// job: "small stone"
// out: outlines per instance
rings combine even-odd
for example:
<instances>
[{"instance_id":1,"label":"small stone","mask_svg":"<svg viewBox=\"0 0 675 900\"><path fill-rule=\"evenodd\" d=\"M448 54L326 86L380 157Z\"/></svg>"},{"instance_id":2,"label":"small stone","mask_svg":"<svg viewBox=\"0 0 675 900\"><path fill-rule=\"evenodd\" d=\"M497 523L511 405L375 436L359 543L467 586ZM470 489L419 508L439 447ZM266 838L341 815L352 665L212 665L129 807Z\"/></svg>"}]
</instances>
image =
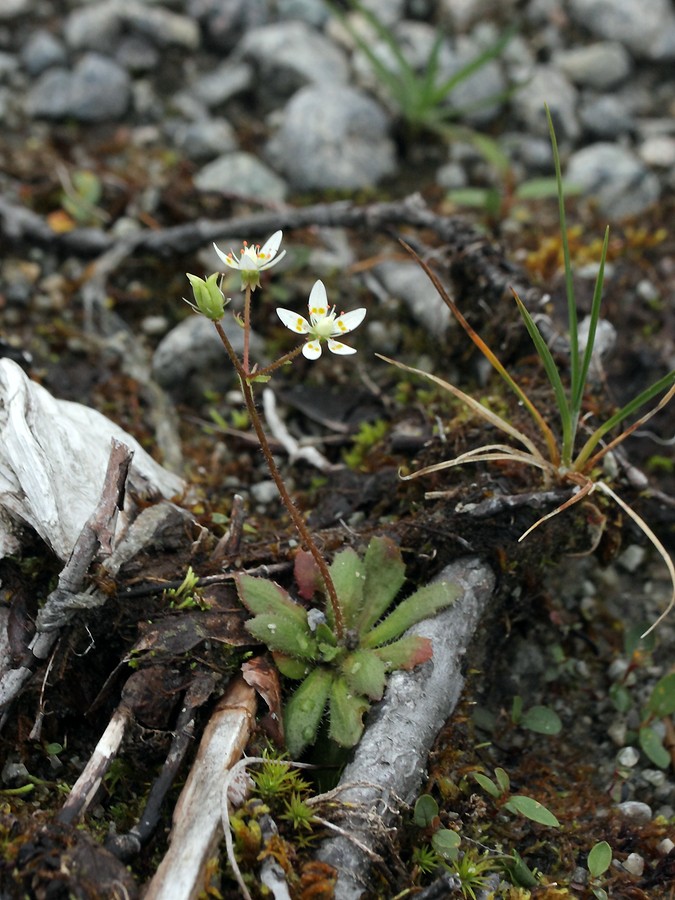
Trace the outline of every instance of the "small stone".
<instances>
[{"instance_id":1,"label":"small stone","mask_svg":"<svg viewBox=\"0 0 675 900\"><path fill-rule=\"evenodd\" d=\"M31 12L32 0L3 0L0 4L0 20L10 20L21 15Z\"/></svg>"},{"instance_id":2,"label":"small stone","mask_svg":"<svg viewBox=\"0 0 675 900\"><path fill-rule=\"evenodd\" d=\"M640 157L647 165L660 168L670 168L675 166L675 137L664 135L648 137L638 148L638 153Z\"/></svg>"},{"instance_id":3,"label":"small stone","mask_svg":"<svg viewBox=\"0 0 675 900\"><path fill-rule=\"evenodd\" d=\"M142 331L146 336L156 337L165 334L169 328L169 321L165 316L159 315L150 315L142 319L140 325Z\"/></svg>"},{"instance_id":4,"label":"small stone","mask_svg":"<svg viewBox=\"0 0 675 900\"><path fill-rule=\"evenodd\" d=\"M625 571L634 573L643 565L646 554L646 549L638 545L631 544L625 549L618 558L617 562Z\"/></svg>"},{"instance_id":5,"label":"small stone","mask_svg":"<svg viewBox=\"0 0 675 900\"><path fill-rule=\"evenodd\" d=\"M630 55L620 42L608 41L588 45L558 52L553 57L554 64L561 69L568 78L576 84L605 91L623 80L631 73L632 63Z\"/></svg>"},{"instance_id":6,"label":"small stone","mask_svg":"<svg viewBox=\"0 0 675 900\"><path fill-rule=\"evenodd\" d=\"M623 866L626 871L635 876L639 877L643 874L644 868L644 858L639 854L634 852L629 854L625 861L623 862Z\"/></svg>"},{"instance_id":7,"label":"small stone","mask_svg":"<svg viewBox=\"0 0 675 900\"><path fill-rule=\"evenodd\" d=\"M296 190L318 190L334 188L351 189L373 186L386 176L393 174L396 163L395 146L388 136L389 122L385 113L372 98L353 88L338 85L325 87L306 87L297 92L286 106L279 131L267 145L267 152Z\"/></svg>"},{"instance_id":8,"label":"small stone","mask_svg":"<svg viewBox=\"0 0 675 900\"><path fill-rule=\"evenodd\" d=\"M238 49L244 61L253 66L256 73L253 84L258 104L263 110L270 111L284 103L301 88L310 85L329 87L346 83L349 71L346 56L334 43L302 21L290 21L267 25L253 30L246 34Z\"/></svg>"},{"instance_id":9,"label":"small stone","mask_svg":"<svg viewBox=\"0 0 675 900\"><path fill-rule=\"evenodd\" d=\"M550 65L538 64L525 73L526 81L512 96L512 105L516 114L524 124L529 134L548 137L548 124L545 109L547 103L555 126L558 140L566 139L575 140L579 137L580 128L577 116L577 90L560 70Z\"/></svg>"},{"instance_id":10,"label":"small stone","mask_svg":"<svg viewBox=\"0 0 675 900\"><path fill-rule=\"evenodd\" d=\"M376 266L375 273L382 282L388 294L394 299L404 301L417 321L431 334L440 335L446 331L451 322L451 315L444 302L422 269L414 261L387 261Z\"/></svg>"},{"instance_id":11,"label":"small stone","mask_svg":"<svg viewBox=\"0 0 675 900\"><path fill-rule=\"evenodd\" d=\"M641 774L645 781L655 787L659 787L666 783L666 774L663 770L657 769L644 769Z\"/></svg>"},{"instance_id":12,"label":"small stone","mask_svg":"<svg viewBox=\"0 0 675 900\"><path fill-rule=\"evenodd\" d=\"M267 506L279 497L278 490L275 484L272 480L266 480L257 483L251 486L250 490L252 498L259 504L263 506Z\"/></svg>"},{"instance_id":13,"label":"small stone","mask_svg":"<svg viewBox=\"0 0 675 900\"><path fill-rule=\"evenodd\" d=\"M259 198L269 201L281 201L285 199L287 188L283 180L261 161L250 153L236 152L221 156L204 166L194 177L194 184L199 190L235 194L245 197Z\"/></svg>"},{"instance_id":14,"label":"small stone","mask_svg":"<svg viewBox=\"0 0 675 900\"><path fill-rule=\"evenodd\" d=\"M596 138L613 139L630 132L634 129L634 118L621 97L614 95L604 94L600 96L584 97L579 105L578 111L580 123L588 133Z\"/></svg>"},{"instance_id":15,"label":"small stone","mask_svg":"<svg viewBox=\"0 0 675 900\"><path fill-rule=\"evenodd\" d=\"M596 35L604 38L621 42L635 56L655 60L671 60L675 58L675 14L670 0L650 0L644 3L633 0L570 0L568 11L576 22Z\"/></svg>"},{"instance_id":16,"label":"small stone","mask_svg":"<svg viewBox=\"0 0 675 900\"><path fill-rule=\"evenodd\" d=\"M617 755L617 761L619 765L629 768L631 768L635 766L639 760L639 753L633 746L628 746L621 749Z\"/></svg>"},{"instance_id":17,"label":"small stone","mask_svg":"<svg viewBox=\"0 0 675 900\"><path fill-rule=\"evenodd\" d=\"M176 147L190 159L203 162L237 150L237 142L234 130L230 124L224 119L206 119L187 123L182 122L171 126L167 126L167 130L171 136Z\"/></svg>"},{"instance_id":18,"label":"small stone","mask_svg":"<svg viewBox=\"0 0 675 900\"><path fill-rule=\"evenodd\" d=\"M26 71L33 76L37 76L47 69L56 66L63 66L66 62L66 52L62 42L47 30L39 29L32 33L21 50L21 61Z\"/></svg>"},{"instance_id":19,"label":"small stone","mask_svg":"<svg viewBox=\"0 0 675 900\"><path fill-rule=\"evenodd\" d=\"M648 824L652 819L652 811L649 805L642 802L629 800L617 804L616 808L627 818L637 824Z\"/></svg>"},{"instance_id":20,"label":"small stone","mask_svg":"<svg viewBox=\"0 0 675 900\"><path fill-rule=\"evenodd\" d=\"M658 200L661 191L658 178L647 171L643 163L628 149L611 143L601 142L583 148L571 156L567 168L566 177L569 183L578 185L588 195L595 197L603 214L611 218L619 218L638 215Z\"/></svg>"},{"instance_id":21,"label":"small stone","mask_svg":"<svg viewBox=\"0 0 675 900\"><path fill-rule=\"evenodd\" d=\"M670 854L675 848L675 843L669 838L664 838L657 846L657 850L661 855L665 856Z\"/></svg>"},{"instance_id":22,"label":"small stone","mask_svg":"<svg viewBox=\"0 0 675 900\"><path fill-rule=\"evenodd\" d=\"M216 68L196 81L191 90L199 102L210 108L222 105L235 96L252 88L254 75L252 66L245 63L232 63L228 62Z\"/></svg>"}]
</instances>

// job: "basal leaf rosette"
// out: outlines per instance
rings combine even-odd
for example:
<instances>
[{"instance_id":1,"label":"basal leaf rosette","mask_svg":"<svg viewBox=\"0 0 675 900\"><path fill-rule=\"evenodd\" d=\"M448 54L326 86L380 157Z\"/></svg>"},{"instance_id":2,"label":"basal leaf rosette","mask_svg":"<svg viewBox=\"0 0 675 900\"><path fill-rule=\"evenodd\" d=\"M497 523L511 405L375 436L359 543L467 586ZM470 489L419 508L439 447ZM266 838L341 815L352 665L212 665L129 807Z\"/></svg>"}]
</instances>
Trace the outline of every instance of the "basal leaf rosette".
<instances>
[{"instance_id":1,"label":"basal leaf rosette","mask_svg":"<svg viewBox=\"0 0 675 900\"><path fill-rule=\"evenodd\" d=\"M363 731L363 717L372 702L383 696L388 674L395 669L409 670L432 658L432 644L427 638L404 634L411 626L450 605L460 593L457 585L441 581L421 588L397 605L387 614L405 580L405 569L399 548L389 538L377 537L371 540L363 557L350 547L341 551L332 562L330 571L344 619L345 635L343 642L337 640L331 604L308 608L295 601L282 587L266 579L242 574L236 580L240 600L253 615L246 626L250 633L270 649L282 674L301 682L286 704L284 721L287 749L296 758L315 740L326 706L329 711L329 737L347 749L357 744ZM314 586L321 583L305 554L295 563L300 596L312 603Z\"/></svg>"}]
</instances>

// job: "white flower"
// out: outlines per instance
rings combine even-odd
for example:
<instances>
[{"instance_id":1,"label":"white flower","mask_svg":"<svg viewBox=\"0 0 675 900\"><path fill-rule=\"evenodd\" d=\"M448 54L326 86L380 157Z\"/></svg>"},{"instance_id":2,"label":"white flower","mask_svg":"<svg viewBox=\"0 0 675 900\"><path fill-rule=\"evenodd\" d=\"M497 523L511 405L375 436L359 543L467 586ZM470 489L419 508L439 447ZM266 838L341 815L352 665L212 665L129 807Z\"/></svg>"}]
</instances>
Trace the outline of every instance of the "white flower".
<instances>
[{"instance_id":1,"label":"white flower","mask_svg":"<svg viewBox=\"0 0 675 900\"><path fill-rule=\"evenodd\" d=\"M314 285L309 296L309 322L302 316L287 309L277 308L277 314L285 326L296 333L311 336L302 349L304 357L312 360L320 358L322 352L321 343L326 341L331 352L340 355L348 355L357 352L334 338L350 332L360 325L366 314L366 308L361 308L336 316L335 307L329 309L325 285L319 280Z\"/></svg>"},{"instance_id":2,"label":"white flower","mask_svg":"<svg viewBox=\"0 0 675 900\"><path fill-rule=\"evenodd\" d=\"M214 249L226 266L240 271L242 278L242 288L249 286L254 290L260 283L260 272L272 267L278 263L285 255L286 251L278 252L282 237L282 231L278 230L268 239L263 246L257 245L249 246L246 241L240 251L239 260L232 251L225 253L214 243Z\"/></svg>"}]
</instances>

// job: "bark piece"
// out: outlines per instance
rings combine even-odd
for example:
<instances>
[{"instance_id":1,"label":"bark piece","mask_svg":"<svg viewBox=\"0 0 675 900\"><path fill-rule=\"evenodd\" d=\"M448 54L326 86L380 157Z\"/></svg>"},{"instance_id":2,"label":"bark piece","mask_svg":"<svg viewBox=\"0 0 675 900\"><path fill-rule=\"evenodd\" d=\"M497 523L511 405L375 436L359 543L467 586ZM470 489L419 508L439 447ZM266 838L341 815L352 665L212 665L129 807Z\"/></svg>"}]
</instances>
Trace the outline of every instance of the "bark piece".
<instances>
[{"instance_id":1,"label":"bark piece","mask_svg":"<svg viewBox=\"0 0 675 900\"><path fill-rule=\"evenodd\" d=\"M31 526L63 561L67 560L85 524L97 505L107 467L112 437L128 446L134 454L128 485L131 492L168 498L184 491L184 481L154 461L131 436L100 413L83 405L53 398L46 389L29 379L16 363L3 358L0 362L0 541L0 557L19 551L21 543L20 532L23 525ZM124 510L120 512L117 541L123 532L134 507L132 498L128 495Z\"/></svg>"},{"instance_id":2,"label":"bark piece","mask_svg":"<svg viewBox=\"0 0 675 900\"><path fill-rule=\"evenodd\" d=\"M408 632L430 638L433 645L433 659L411 672L395 672L390 676L384 699L372 709L362 738L340 781L340 800L352 807L340 824L355 840L340 836L324 842L317 855L320 860L336 868L338 877L335 893L336 900L356 900L366 891L370 862L368 850L373 850L384 827L390 826L403 803L411 804L417 796L424 772L428 753L439 730L454 710L464 684L461 672L463 657L494 589L495 577L490 568L477 557L458 559L439 574L438 579L455 582L462 588L462 594L453 606L414 627Z\"/></svg>"},{"instance_id":3,"label":"bark piece","mask_svg":"<svg viewBox=\"0 0 675 900\"><path fill-rule=\"evenodd\" d=\"M194 764L175 808L169 849L157 870L144 895L145 900L192 900L200 895L203 888L206 865L222 835L222 795L225 774L239 759L248 741L256 712L256 692L238 676L219 702L204 732Z\"/></svg>"}]
</instances>

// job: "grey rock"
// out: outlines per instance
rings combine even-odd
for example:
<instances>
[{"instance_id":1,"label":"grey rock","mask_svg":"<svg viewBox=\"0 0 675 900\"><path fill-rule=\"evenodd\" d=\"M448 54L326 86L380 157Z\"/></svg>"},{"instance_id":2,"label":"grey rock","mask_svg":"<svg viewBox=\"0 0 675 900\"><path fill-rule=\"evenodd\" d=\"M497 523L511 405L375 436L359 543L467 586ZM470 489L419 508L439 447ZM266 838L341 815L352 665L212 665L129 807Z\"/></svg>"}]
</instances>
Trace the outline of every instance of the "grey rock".
<instances>
[{"instance_id":1,"label":"grey rock","mask_svg":"<svg viewBox=\"0 0 675 900\"><path fill-rule=\"evenodd\" d=\"M80 7L73 10L65 21L63 30L66 42L71 49L78 50L86 49L99 51L105 53L114 48L121 33L122 25L122 10L126 5L125 1L106 0L106 2Z\"/></svg>"},{"instance_id":2,"label":"grey rock","mask_svg":"<svg viewBox=\"0 0 675 900\"><path fill-rule=\"evenodd\" d=\"M0 83L9 82L14 74L19 69L19 62L16 56L8 52L0 51Z\"/></svg>"},{"instance_id":3,"label":"grey rock","mask_svg":"<svg viewBox=\"0 0 675 900\"><path fill-rule=\"evenodd\" d=\"M0 4L0 21L13 19L21 15L27 14L31 12L32 0L3 0Z\"/></svg>"},{"instance_id":4,"label":"grey rock","mask_svg":"<svg viewBox=\"0 0 675 900\"><path fill-rule=\"evenodd\" d=\"M321 0L277 0L276 7L278 12L279 18L283 20L290 19L294 19L301 20L317 28L322 28L330 18L332 14L326 3Z\"/></svg>"},{"instance_id":5,"label":"grey rock","mask_svg":"<svg viewBox=\"0 0 675 900\"><path fill-rule=\"evenodd\" d=\"M21 61L24 68L30 75L37 76L47 69L54 66L63 66L66 62L66 52L63 44L52 32L42 29L33 32L28 38L21 50Z\"/></svg>"},{"instance_id":6,"label":"grey rock","mask_svg":"<svg viewBox=\"0 0 675 900\"><path fill-rule=\"evenodd\" d=\"M613 144L601 142L585 147L571 156L567 168L568 183L580 186L584 192L597 198L602 213L611 219L640 214L660 197L660 188L658 178L649 172L640 160L629 150Z\"/></svg>"},{"instance_id":7,"label":"grey rock","mask_svg":"<svg viewBox=\"0 0 675 900\"><path fill-rule=\"evenodd\" d=\"M578 96L577 91L564 74L552 65L535 65L527 74L527 80L512 96L512 106L516 115L522 122L529 133L535 136L548 136L548 126L545 111L545 103L549 107L559 141L564 139L576 140L580 133L576 110Z\"/></svg>"},{"instance_id":8,"label":"grey rock","mask_svg":"<svg viewBox=\"0 0 675 900\"><path fill-rule=\"evenodd\" d=\"M224 349L211 321L199 315L190 315L176 326L161 340L153 355L152 368L154 378L164 387L174 389L184 388L190 390L190 379L204 377L210 380L211 384L226 388L234 383L235 375ZM240 355L243 351L243 331L231 315L226 315L221 323L236 352ZM262 361L264 354L264 341L254 331L251 335L251 352L256 361Z\"/></svg>"},{"instance_id":9,"label":"grey rock","mask_svg":"<svg viewBox=\"0 0 675 900\"><path fill-rule=\"evenodd\" d=\"M37 82L27 97L26 108L30 114L52 119L70 117L83 122L93 122L113 120L123 115L128 108L131 92L131 82L126 72L113 61L96 53L88 53L78 63L72 73L62 69L48 70Z\"/></svg>"},{"instance_id":10,"label":"grey rock","mask_svg":"<svg viewBox=\"0 0 675 900\"><path fill-rule=\"evenodd\" d=\"M626 801L617 804L616 808L627 818L631 819L636 824L648 824L652 819L652 811L649 805L645 803L637 801Z\"/></svg>"},{"instance_id":11,"label":"grey rock","mask_svg":"<svg viewBox=\"0 0 675 900\"><path fill-rule=\"evenodd\" d=\"M156 68L161 58L158 49L146 39L139 35L128 35L119 42L115 55L115 59L124 69L135 74L149 72Z\"/></svg>"},{"instance_id":12,"label":"grey rock","mask_svg":"<svg viewBox=\"0 0 675 900\"><path fill-rule=\"evenodd\" d=\"M308 85L332 86L346 83L348 75L348 65L345 55L328 39L302 21L289 21L269 25L254 29L246 34L239 48L243 59L254 67L256 75L253 83L259 108L269 111L283 103L299 89Z\"/></svg>"},{"instance_id":13,"label":"grey rock","mask_svg":"<svg viewBox=\"0 0 675 900\"><path fill-rule=\"evenodd\" d=\"M281 125L277 133L268 144L268 153L278 169L283 171L293 187L299 190L334 188L352 189L373 185L395 171L395 146L388 136L389 122L384 112L373 99L350 87L334 86L325 88L307 87L297 92L285 107Z\"/></svg>"},{"instance_id":14,"label":"grey rock","mask_svg":"<svg viewBox=\"0 0 675 900\"><path fill-rule=\"evenodd\" d=\"M194 95L201 103L210 108L220 106L238 94L249 89L252 85L254 76L252 67L245 63L235 63L227 62L200 78L191 89Z\"/></svg>"},{"instance_id":15,"label":"grey rock","mask_svg":"<svg viewBox=\"0 0 675 900\"><path fill-rule=\"evenodd\" d=\"M599 90L607 89L625 80L632 70L632 60L629 53L622 44L615 41L606 41L557 52L553 58L553 62L571 81L580 86L595 88Z\"/></svg>"},{"instance_id":16,"label":"grey rock","mask_svg":"<svg viewBox=\"0 0 675 900\"><path fill-rule=\"evenodd\" d=\"M196 50L200 44L200 33L198 23L189 17L172 12L159 6L150 8L142 3L128 3L123 14L124 24L140 34L144 35L159 47L172 46L180 47L192 51Z\"/></svg>"},{"instance_id":17,"label":"grey rock","mask_svg":"<svg viewBox=\"0 0 675 900\"><path fill-rule=\"evenodd\" d=\"M612 94L601 94L603 95L583 98L578 107L579 119L585 131L595 139L615 139L621 136L632 132L635 127L635 121L627 108L625 103L619 96Z\"/></svg>"},{"instance_id":18,"label":"grey rock","mask_svg":"<svg viewBox=\"0 0 675 900\"><path fill-rule=\"evenodd\" d=\"M232 127L228 122L222 119L205 119L188 123L182 122L167 126L167 131L176 147L189 158L196 161L207 161L224 154L231 153L237 149L237 143L236 136Z\"/></svg>"},{"instance_id":19,"label":"grey rock","mask_svg":"<svg viewBox=\"0 0 675 900\"><path fill-rule=\"evenodd\" d=\"M197 49L200 42L199 24L193 19L158 6L149 6L137 0L104 0L101 2L74 10L65 22L64 32L68 45L74 49L87 49L107 52L114 48L123 31L129 31L146 37L159 47L176 46L191 50Z\"/></svg>"},{"instance_id":20,"label":"grey rock","mask_svg":"<svg viewBox=\"0 0 675 900\"><path fill-rule=\"evenodd\" d=\"M188 15L201 21L204 27L206 44L218 50L229 52L237 46L246 32L267 22L268 14L268 5L266 0L188 0L186 11Z\"/></svg>"},{"instance_id":21,"label":"grey rock","mask_svg":"<svg viewBox=\"0 0 675 900\"><path fill-rule=\"evenodd\" d=\"M656 60L664 60L675 59L675 13L671 0L578 0L570 0L569 11L575 21L596 35L607 39L621 41L633 56Z\"/></svg>"},{"instance_id":22,"label":"grey rock","mask_svg":"<svg viewBox=\"0 0 675 900\"><path fill-rule=\"evenodd\" d=\"M663 135L655 135L645 139L638 149L638 153L643 162L650 166L661 168L669 168L675 166L675 136Z\"/></svg>"},{"instance_id":23,"label":"grey rock","mask_svg":"<svg viewBox=\"0 0 675 900\"><path fill-rule=\"evenodd\" d=\"M432 334L441 336L447 329L451 320L450 312L425 273L415 262L386 261L378 265L375 270L376 275L380 279L389 295L404 302L418 322Z\"/></svg>"},{"instance_id":24,"label":"grey rock","mask_svg":"<svg viewBox=\"0 0 675 900\"><path fill-rule=\"evenodd\" d=\"M194 177L194 184L199 190L225 193L257 198L269 201L281 201L285 199L287 190L284 181L254 155L243 152L236 152L221 156L204 166Z\"/></svg>"}]
</instances>

